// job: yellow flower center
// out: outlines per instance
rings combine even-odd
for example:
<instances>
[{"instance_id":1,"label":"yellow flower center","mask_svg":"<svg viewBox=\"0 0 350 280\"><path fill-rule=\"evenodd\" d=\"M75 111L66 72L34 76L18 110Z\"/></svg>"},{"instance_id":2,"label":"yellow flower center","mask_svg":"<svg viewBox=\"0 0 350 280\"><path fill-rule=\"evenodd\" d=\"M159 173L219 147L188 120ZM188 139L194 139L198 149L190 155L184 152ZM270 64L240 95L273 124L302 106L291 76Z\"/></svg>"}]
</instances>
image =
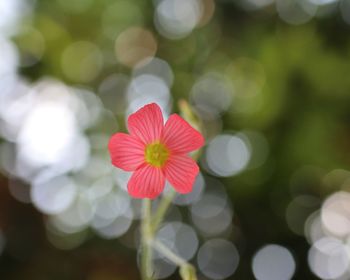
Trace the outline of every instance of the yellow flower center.
<instances>
[{"instance_id":1,"label":"yellow flower center","mask_svg":"<svg viewBox=\"0 0 350 280\"><path fill-rule=\"evenodd\" d=\"M156 143L149 144L146 146L145 151L145 161L151 165L157 167L161 167L165 164L169 157L169 151L166 146L158 142L154 142Z\"/></svg>"}]
</instances>

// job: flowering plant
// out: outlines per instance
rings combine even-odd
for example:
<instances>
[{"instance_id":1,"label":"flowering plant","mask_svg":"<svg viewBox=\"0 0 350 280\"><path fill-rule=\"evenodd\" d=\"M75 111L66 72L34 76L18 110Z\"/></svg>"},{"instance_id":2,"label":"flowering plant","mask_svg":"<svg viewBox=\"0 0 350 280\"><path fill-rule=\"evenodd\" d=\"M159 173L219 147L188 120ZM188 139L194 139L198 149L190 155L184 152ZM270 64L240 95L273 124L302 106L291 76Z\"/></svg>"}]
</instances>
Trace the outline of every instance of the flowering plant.
<instances>
[{"instance_id":1,"label":"flowering plant","mask_svg":"<svg viewBox=\"0 0 350 280\"><path fill-rule=\"evenodd\" d=\"M145 106L129 116L128 121L128 129L131 134L117 133L110 138L108 147L113 165L126 171L132 171L133 173L128 183L128 192L133 198L144 198L143 215L143 221L141 229L142 239L142 271L143 279L152 279L153 274L152 263L152 248L158 250L175 263L180 266L180 273L183 279L195 279L195 272L192 266L171 251L164 245L153 238L175 193L164 197L157 210L156 214L152 218L151 200L159 196L163 190L167 179L177 192L183 194L191 192L196 177L199 171L197 163L188 154L204 146L204 137L186 121L177 114L172 114L164 125L161 108L157 104L153 103ZM181 107L185 113L191 113L188 104L182 101Z\"/></svg>"}]
</instances>

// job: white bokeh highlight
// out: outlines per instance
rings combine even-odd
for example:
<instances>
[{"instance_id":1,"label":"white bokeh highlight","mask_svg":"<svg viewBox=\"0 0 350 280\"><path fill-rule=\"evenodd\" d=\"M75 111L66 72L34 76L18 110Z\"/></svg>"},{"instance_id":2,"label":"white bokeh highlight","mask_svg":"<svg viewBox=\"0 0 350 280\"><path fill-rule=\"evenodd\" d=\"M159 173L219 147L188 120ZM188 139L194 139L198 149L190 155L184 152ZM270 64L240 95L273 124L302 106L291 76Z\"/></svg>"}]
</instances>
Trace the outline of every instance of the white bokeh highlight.
<instances>
[{"instance_id":1,"label":"white bokeh highlight","mask_svg":"<svg viewBox=\"0 0 350 280\"><path fill-rule=\"evenodd\" d=\"M274 244L269 244L260 249L254 256L252 262L252 267L253 273L256 279L261 280L287 280L292 279L295 272L296 266L295 260L289 250L282 246Z\"/></svg>"}]
</instances>

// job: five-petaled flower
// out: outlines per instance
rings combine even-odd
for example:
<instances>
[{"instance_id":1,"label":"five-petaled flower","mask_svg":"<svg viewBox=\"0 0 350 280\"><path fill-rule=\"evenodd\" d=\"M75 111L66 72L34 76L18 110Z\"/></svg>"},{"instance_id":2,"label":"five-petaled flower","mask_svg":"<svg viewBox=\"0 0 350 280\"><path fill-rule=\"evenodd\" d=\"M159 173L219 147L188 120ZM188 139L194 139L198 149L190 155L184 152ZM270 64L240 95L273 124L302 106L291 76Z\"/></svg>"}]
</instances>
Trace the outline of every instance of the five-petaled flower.
<instances>
[{"instance_id":1,"label":"five-petaled flower","mask_svg":"<svg viewBox=\"0 0 350 280\"><path fill-rule=\"evenodd\" d=\"M128 129L131 134L117 133L112 136L108 145L113 165L126 171L134 171L128 183L128 191L130 195L136 198L156 198L163 190L167 179L177 192L185 194L191 192L194 181L199 171L199 167L195 161L189 157L188 153L198 149L204 145L204 139L202 135L177 114L172 114L164 125L162 113L158 105L154 103L145 106L129 116L128 121Z\"/></svg>"}]
</instances>

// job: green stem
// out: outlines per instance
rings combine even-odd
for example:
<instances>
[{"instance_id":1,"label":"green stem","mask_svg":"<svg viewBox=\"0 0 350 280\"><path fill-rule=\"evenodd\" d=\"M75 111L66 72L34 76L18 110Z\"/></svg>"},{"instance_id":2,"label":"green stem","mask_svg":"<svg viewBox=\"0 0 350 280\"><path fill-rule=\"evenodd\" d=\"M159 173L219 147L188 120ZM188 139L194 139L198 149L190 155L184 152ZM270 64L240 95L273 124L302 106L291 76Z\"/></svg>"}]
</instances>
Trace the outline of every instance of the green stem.
<instances>
[{"instance_id":1,"label":"green stem","mask_svg":"<svg viewBox=\"0 0 350 280\"><path fill-rule=\"evenodd\" d=\"M184 280L196 280L196 274L195 269L192 265L182 258L173 252L161 242L155 239L155 235L159 226L162 222L167 211L170 205L176 194L175 190L171 190L167 195L163 197L154 216L152 219L151 203L151 199L143 199L143 216L141 228L141 238L142 242L141 259L141 272L143 280L153 280L153 271L152 252L153 248L163 254L167 258L178 266L179 266L181 278Z\"/></svg>"},{"instance_id":2,"label":"green stem","mask_svg":"<svg viewBox=\"0 0 350 280\"><path fill-rule=\"evenodd\" d=\"M143 199L143 216L141 228L142 243L141 258L141 264L142 280L153 280L153 271L152 254L151 241L153 238L153 233L151 225L151 199Z\"/></svg>"},{"instance_id":3,"label":"green stem","mask_svg":"<svg viewBox=\"0 0 350 280\"><path fill-rule=\"evenodd\" d=\"M180 275L183 280L197 280L196 274L196 270L194 266L186 261L186 260L177 255L173 252L161 242L155 239L152 242L152 246L159 252L163 254L167 259L171 261L179 267L179 269Z\"/></svg>"},{"instance_id":4,"label":"green stem","mask_svg":"<svg viewBox=\"0 0 350 280\"><path fill-rule=\"evenodd\" d=\"M164 195L158 207L153 219L152 228L153 232L156 233L159 226L162 222L167 211L170 205L174 198L175 198L176 194L175 190L171 189L167 195Z\"/></svg>"},{"instance_id":5,"label":"green stem","mask_svg":"<svg viewBox=\"0 0 350 280\"><path fill-rule=\"evenodd\" d=\"M188 264L186 260L182 259L181 257L177 255L173 252L171 250L158 240L154 239L152 242L152 244L154 248L155 249L161 253L167 258L175 264L180 267Z\"/></svg>"}]
</instances>

